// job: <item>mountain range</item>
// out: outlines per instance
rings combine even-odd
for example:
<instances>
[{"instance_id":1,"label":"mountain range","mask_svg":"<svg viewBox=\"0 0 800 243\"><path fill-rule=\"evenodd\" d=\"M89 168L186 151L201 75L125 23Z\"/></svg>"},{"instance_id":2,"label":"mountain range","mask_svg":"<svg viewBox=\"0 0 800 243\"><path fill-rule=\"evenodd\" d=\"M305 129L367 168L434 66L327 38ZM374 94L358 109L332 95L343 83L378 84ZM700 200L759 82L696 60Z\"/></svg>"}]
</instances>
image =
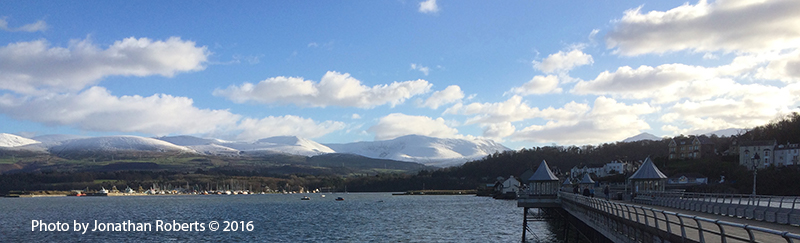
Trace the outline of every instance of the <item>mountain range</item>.
<instances>
[{"instance_id":1,"label":"mountain range","mask_svg":"<svg viewBox=\"0 0 800 243\"><path fill-rule=\"evenodd\" d=\"M382 141L329 144L324 145L308 139L294 136L280 136L261 139L253 142L239 142L210 138L202 138L191 136L171 136L151 138L136 136L127 136L85 137L70 135L48 135L26 138L10 134L0 133L0 148L6 149L39 151L60 154L74 152L98 151L103 152L132 151L179 152L226 156L252 156L276 154L284 154L299 155L308 157L327 154L354 154L370 158L414 162L430 166L444 167L461 165L466 162L478 159L493 153L510 150L506 147L489 139L450 139L436 138L417 135L410 135Z\"/></svg>"}]
</instances>

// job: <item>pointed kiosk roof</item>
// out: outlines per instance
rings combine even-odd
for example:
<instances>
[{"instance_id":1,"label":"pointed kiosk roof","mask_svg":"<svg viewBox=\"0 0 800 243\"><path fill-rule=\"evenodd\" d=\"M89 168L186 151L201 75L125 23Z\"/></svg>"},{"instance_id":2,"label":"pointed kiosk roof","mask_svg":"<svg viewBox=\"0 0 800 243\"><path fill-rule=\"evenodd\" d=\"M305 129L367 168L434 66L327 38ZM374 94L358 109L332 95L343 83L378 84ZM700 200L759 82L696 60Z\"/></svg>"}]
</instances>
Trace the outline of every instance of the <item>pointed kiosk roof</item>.
<instances>
[{"instance_id":1,"label":"pointed kiosk roof","mask_svg":"<svg viewBox=\"0 0 800 243\"><path fill-rule=\"evenodd\" d=\"M595 181L591 179L590 175L587 172L583 177L579 184L594 184L595 182Z\"/></svg>"},{"instance_id":2,"label":"pointed kiosk roof","mask_svg":"<svg viewBox=\"0 0 800 243\"><path fill-rule=\"evenodd\" d=\"M545 160L543 160L537 169L534 173L528 180L531 181L558 181L558 179L549 168Z\"/></svg>"},{"instance_id":3,"label":"pointed kiosk roof","mask_svg":"<svg viewBox=\"0 0 800 243\"><path fill-rule=\"evenodd\" d=\"M649 157L647 157L644 162L640 167L629 179L632 180L651 180L668 179L655 165Z\"/></svg>"},{"instance_id":4,"label":"pointed kiosk roof","mask_svg":"<svg viewBox=\"0 0 800 243\"><path fill-rule=\"evenodd\" d=\"M571 185L573 184L569 178L567 178L563 183L562 185Z\"/></svg>"}]
</instances>

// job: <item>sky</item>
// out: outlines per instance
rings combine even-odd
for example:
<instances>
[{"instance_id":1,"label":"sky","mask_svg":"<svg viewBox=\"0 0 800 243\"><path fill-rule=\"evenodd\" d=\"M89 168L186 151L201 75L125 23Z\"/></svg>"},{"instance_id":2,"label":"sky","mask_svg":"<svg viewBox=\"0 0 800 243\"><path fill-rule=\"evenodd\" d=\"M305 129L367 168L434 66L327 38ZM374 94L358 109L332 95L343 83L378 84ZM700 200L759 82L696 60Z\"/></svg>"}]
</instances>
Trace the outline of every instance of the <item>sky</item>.
<instances>
[{"instance_id":1,"label":"sky","mask_svg":"<svg viewBox=\"0 0 800 243\"><path fill-rule=\"evenodd\" d=\"M30 137L45 134L169 136L184 135L246 141L275 136L299 136L326 143L384 140L412 134L444 138L488 138L514 149L534 146L599 144L618 141L645 132L660 136L692 135L730 128L751 128L800 109L800 0L641 1L617 0L583 1L365 0L349 1L0 1L0 132Z\"/></svg>"}]
</instances>

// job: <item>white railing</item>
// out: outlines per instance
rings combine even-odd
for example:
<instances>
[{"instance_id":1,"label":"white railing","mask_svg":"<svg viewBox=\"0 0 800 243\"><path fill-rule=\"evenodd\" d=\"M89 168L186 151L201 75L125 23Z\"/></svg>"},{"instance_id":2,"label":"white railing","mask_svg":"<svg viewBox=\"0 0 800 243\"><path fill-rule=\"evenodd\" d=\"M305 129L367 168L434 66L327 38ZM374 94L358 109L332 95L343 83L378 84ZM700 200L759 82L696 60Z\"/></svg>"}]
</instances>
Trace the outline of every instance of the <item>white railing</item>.
<instances>
[{"instance_id":1,"label":"white railing","mask_svg":"<svg viewBox=\"0 0 800 243\"><path fill-rule=\"evenodd\" d=\"M678 192L650 192L648 193L639 193L633 201L640 203L662 206L715 214L727 216L751 219L775 223L793 225L800 225L800 197L768 196L755 196L743 194L690 193Z\"/></svg>"},{"instance_id":2,"label":"white railing","mask_svg":"<svg viewBox=\"0 0 800 243\"><path fill-rule=\"evenodd\" d=\"M609 215L657 229L677 236L684 240L690 240L700 242L779 242L784 241L789 243L800 242L800 235L793 233L719 220L661 210L635 205L621 203L595 198L591 198L571 193L559 192L562 204L570 203L600 211Z\"/></svg>"}]
</instances>

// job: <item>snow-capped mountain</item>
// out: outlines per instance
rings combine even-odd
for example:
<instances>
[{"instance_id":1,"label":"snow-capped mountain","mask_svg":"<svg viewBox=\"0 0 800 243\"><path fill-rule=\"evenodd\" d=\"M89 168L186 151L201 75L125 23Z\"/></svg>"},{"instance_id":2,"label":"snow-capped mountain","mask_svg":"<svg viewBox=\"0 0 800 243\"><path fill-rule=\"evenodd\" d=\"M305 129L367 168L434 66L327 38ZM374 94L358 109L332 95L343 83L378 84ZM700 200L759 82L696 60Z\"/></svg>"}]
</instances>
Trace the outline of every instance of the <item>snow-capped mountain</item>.
<instances>
[{"instance_id":1,"label":"snow-capped mountain","mask_svg":"<svg viewBox=\"0 0 800 243\"><path fill-rule=\"evenodd\" d=\"M264 153L268 154L283 153L306 156L311 156L328 153L336 153L332 149L311 140L306 139L293 136L280 136L261 139L254 142L235 142L216 139L210 139L187 136L174 136L170 137L161 137L157 139L178 145L185 146L201 153L220 155L228 155L237 154L241 151L250 154L255 154Z\"/></svg>"},{"instance_id":2,"label":"snow-capped mountain","mask_svg":"<svg viewBox=\"0 0 800 243\"><path fill-rule=\"evenodd\" d=\"M180 146L164 141L152 138L148 138L135 136L109 136L107 137L101 137L83 138L67 140L62 142L58 145L49 148L50 151L58 153L72 151L160 151L195 152L184 146Z\"/></svg>"},{"instance_id":3,"label":"snow-capped mountain","mask_svg":"<svg viewBox=\"0 0 800 243\"><path fill-rule=\"evenodd\" d=\"M623 142L633 142L645 140L648 140L657 141L662 139L652 134L644 132L645 133L642 133L632 137L630 137L622 141Z\"/></svg>"},{"instance_id":4,"label":"snow-capped mountain","mask_svg":"<svg viewBox=\"0 0 800 243\"><path fill-rule=\"evenodd\" d=\"M240 156L266 154L287 154L309 156L338 153L358 155L371 158L421 163L425 165L443 167L459 165L469 161L475 160L496 152L510 150L506 147L489 139L448 139L411 135L383 141L363 142L324 145L311 140L294 136L280 136L261 139L253 142L236 142L210 138L202 138L190 136L173 136L152 138L129 136L85 137L70 135L49 135L34 137L38 140L29 139L9 134L0 134L0 147L48 152L60 154L72 151L100 151L109 152L122 151L185 152L215 155Z\"/></svg>"},{"instance_id":5,"label":"snow-capped mountain","mask_svg":"<svg viewBox=\"0 0 800 243\"><path fill-rule=\"evenodd\" d=\"M0 147L18 147L27 145L41 143L38 141L11 134L4 133L0 133Z\"/></svg>"},{"instance_id":6,"label":"snow-capped mountain","mask_svg":"<svg viewBox=\"0 0 800 243\"><path fill-rule=\"evenodd\" d=\"M489 139L450 139L436 138L417 135L408 135L389 140L368 142L359 142L343 144L325 144L338 153L350 153L372 158L387 159L420 163L431 166L443 167L460 165L466 162L479 159L485 156L496 152L510 150L506 147Z\"/></svg>"},{"instance_id":7,"label":"snow-capped mountain","mask_svg":"<svg viewBox=\"0 0 800 243\"><path fill-rule=\"evenodd\" d=\"M59 145L65 141L76 139L87 138L84 136L75 135L59 134L54 134L50 135L46 135L36 136L31 139L41 142L42 145L46 147L50 147L54 146Z\"/></svg>"}]
</instances>

